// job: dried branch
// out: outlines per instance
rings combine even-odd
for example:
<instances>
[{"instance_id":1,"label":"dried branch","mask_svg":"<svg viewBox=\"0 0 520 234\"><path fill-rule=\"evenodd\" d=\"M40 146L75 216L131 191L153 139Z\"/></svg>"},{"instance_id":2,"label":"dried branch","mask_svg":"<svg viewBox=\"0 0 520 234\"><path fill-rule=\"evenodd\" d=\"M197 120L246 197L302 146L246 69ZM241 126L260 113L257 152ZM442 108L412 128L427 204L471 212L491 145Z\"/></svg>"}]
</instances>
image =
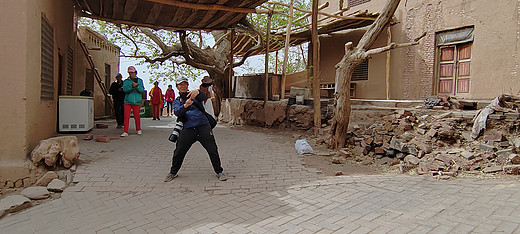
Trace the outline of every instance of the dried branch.
<instances>
[{"instance_id":1,"label":"dried branch","mask_svg":"<svg viewBox=\"0 0 520 234\"><path fill-rule=\"evenodd\" d=\"M382 53L390 50L393 49L405 47L419 44L419 40L423 38L426 34L426 32L425 31L422 35L416 38L415 38L413 42L401 43L400 44L392 43L386 46L374 49L372 49L366 52L366 55L369 56L376 54Z\"/></svg>"},{"instance_id":2,"label":"dried branch","mask_svg":"<svg viewBox=\"0 0 520 234\"><path fill-rule=\"evenodd\" d=\"M129 36L123 32L122 27L119 23L118 28L120 33L134 44L135 47L134 56L137 56L137 51L138 53L139 48L137 44L134 39Z\"/></svg>"}]
</instances>

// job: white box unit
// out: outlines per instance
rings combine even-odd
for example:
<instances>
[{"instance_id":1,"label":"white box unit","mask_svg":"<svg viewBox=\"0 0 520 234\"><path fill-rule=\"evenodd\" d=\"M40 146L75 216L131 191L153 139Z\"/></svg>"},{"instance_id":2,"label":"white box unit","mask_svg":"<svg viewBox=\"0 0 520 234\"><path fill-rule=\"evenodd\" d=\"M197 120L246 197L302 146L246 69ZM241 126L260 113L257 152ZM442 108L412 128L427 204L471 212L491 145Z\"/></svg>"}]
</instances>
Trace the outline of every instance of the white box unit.
<instances>
[{"instance_id":1,"label":"white box unit","mask_svg":"<svg viewBox=\"0 0 520 234\"><path fill-rule=\"evenodd\" d=\"M59 130L60 132L73 131L88 131L92 129L94 125L94 101L92 97L78 96L59 96L59 117L58 115Z\"/></svg>"}]
</instances>

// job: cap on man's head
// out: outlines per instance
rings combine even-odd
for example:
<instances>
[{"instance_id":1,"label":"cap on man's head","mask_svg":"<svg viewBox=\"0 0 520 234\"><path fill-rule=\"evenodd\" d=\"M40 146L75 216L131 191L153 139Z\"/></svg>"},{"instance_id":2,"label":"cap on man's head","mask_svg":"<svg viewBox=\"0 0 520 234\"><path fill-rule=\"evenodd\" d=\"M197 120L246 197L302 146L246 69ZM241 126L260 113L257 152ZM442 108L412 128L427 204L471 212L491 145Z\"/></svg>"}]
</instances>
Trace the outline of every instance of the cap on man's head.
<instances>
[{"instance_id":1,"label":"cap on man's head","mask_svg":"<svg viewBox=\"0 0 520 234\"><path fill-rule=\"evenodd\" d=\"M156 81L155 80L154 84L158 84L160 82Z\"/></svg>"},{"instance_id":2,"label":"cap on man's head","mask_svg":"<svg viewBox=\"0 0 520 234\"><path fill-rule=\"evenodd\" d=\"M114 77L122 77L122 74L120 73L116 73L118 74Z\"/></svg>"},{"instance_id":3,"label":"cap on man's head","mask_svg":"<svg viewBox=\"0 0 520 234\"><path fill-rule=\"evenodd\" d=\"M212 83L212 79L208 76L204 76L204 77L201 82L204 84L211 84Z\"/></svg>"},{"instance_id":4,"label":"cap on man's head","mask_svg":"<svg viewBox=\"0 0 520 234\"><path fill-rule=\"evenodd\" d=\"M183 82L189 83L188 80L188 78L184 77L180 77L176 79L176 85L178 85Z\"/></svg>"},{"instance_id":5,"label":"cap on man's head","mask_svg":"<svg viewBox=\"0 0 520 234\"><path fill-rule=\"evenodd\" d=\"M128 73L132 72L136 72L137 71L135 67L133 66L129 66L127 70L127 72L130 72Z\"/></svg>"}]
</instances>

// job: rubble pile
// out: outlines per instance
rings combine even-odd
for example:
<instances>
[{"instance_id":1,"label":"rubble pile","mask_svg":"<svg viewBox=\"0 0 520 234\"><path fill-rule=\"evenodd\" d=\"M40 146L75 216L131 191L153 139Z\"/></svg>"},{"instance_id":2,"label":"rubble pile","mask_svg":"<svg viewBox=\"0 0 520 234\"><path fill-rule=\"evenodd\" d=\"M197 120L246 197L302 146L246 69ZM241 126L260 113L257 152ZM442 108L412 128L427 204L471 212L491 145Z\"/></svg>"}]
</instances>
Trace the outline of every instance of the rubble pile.
<instances>
[{"instance_id":1,"label":"rubble pile","mask_svg":"<svg viewBox=\"0 0 520 234\"><path fill-rule=\"evenodd\" d=\"M418 174L429 174L444 179L451 178L461 172L478 174L483 173L495 173L520 174L520 149L520 114L495 112L487 121L487 127L476 140L471 137L474 113L452 112L441 113L437 115L416 113L408 110L399 110L393 114L385 116L377 122L368 126L353 126L353 130L347 138L347 147L339 151L346 157L353 157L364 164L387 164L403 173L412 170Z\"/></svg>"},{"instance_id":2,"label":"rubble pile","mask_svg":"<svg viewBox=\"0 0 520 234\"><path fill-rule=\"evenodd\" d=\"M444 94L440 94L438 95L433 97L429 97L424 100L424 107L429 108L427 109L442 110L458 109L467 110L476 110L477 108L477 103L475 102L467 101L463 100L459 100L454 97L450 97L449 95Z\"/></svg>"}]
</instances>

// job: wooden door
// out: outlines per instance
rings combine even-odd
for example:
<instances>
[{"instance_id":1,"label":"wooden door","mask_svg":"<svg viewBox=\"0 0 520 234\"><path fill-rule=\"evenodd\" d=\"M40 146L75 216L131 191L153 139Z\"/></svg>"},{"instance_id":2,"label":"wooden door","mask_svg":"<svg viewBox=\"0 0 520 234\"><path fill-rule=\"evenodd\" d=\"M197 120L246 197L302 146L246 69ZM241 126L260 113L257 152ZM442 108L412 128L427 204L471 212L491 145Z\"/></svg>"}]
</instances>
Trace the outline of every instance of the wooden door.
<instances>
[{"instance_id":1,"label":"wooden door","mask_svg":"<svg viewBox=\"0 0 520 234\"><path fill-rule=\"evenodd\" d=\"M438 82L438 93L448 94L450 95L467 94L470 90L470 80L471 48L471 44L462 44L458 45L453 45L440 47Z\"/></svg>"}]
</instances>

